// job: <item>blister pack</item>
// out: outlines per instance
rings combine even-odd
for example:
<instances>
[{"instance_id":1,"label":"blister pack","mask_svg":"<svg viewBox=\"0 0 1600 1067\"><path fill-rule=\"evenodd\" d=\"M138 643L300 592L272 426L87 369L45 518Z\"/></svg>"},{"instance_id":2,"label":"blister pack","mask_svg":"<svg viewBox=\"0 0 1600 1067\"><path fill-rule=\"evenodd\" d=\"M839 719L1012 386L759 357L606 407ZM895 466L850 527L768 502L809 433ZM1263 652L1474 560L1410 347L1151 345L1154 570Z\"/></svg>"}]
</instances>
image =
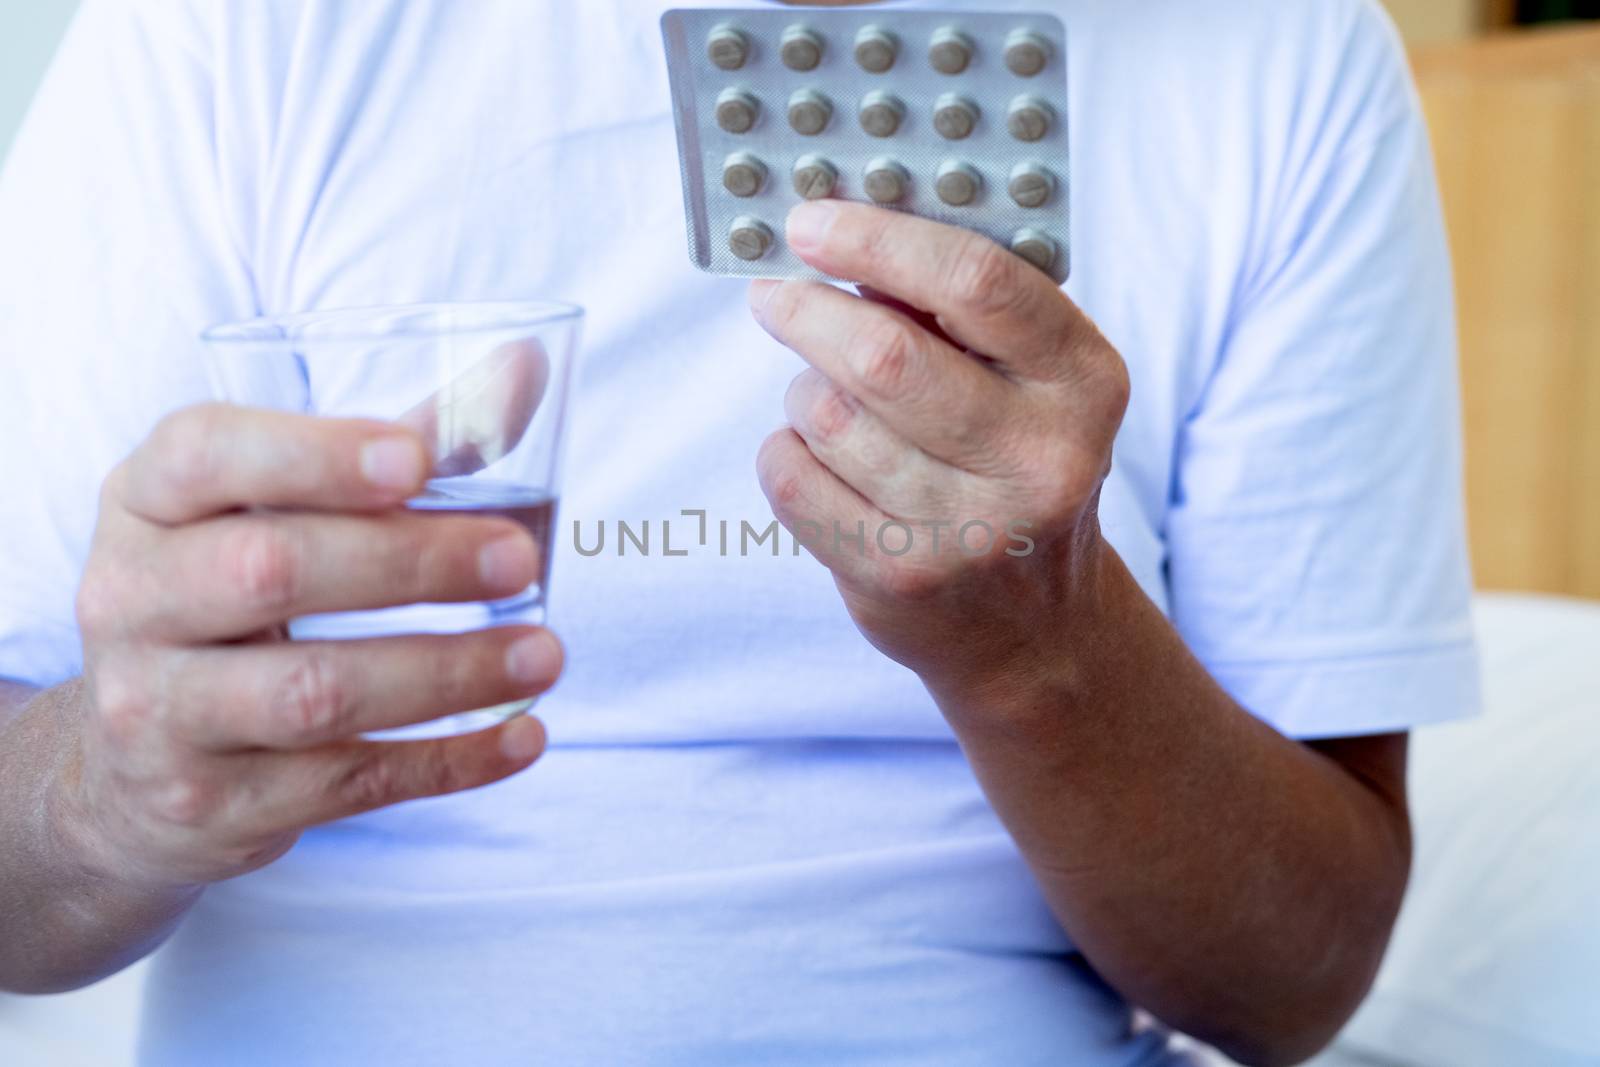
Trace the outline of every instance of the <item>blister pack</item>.
<instances>
[{"instance_id":1,"label":"blister pack","mask_svg":"<svg viewBox=\"0 0 1600 1067\"><path fill-rule=\"evenodd\" d=\"M683 179L690 255L697 267L717 275L825 279L786 247L783 236L786 213L801 200L831 197L873 203L984 233L1064 283L1070 268L1069 159L1065 28L1055 15L966 11L900 11L864 9L675 9L662 18Z\"/></svg>"}]
</instances>

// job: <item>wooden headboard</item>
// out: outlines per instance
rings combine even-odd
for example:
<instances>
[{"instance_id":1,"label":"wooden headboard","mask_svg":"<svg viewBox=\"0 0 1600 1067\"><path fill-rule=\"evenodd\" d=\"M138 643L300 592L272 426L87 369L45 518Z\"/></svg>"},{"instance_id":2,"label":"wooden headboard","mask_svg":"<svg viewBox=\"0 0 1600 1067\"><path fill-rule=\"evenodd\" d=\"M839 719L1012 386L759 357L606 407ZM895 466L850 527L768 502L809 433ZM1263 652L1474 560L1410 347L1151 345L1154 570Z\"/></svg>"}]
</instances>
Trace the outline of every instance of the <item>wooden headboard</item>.
<instances>
[{"instance_id":1,"label":"wooden headboard","mask_svg":"<svg viewBox=\"0 0 1600 1067\"><path fill-rule=\"evenodd\" d=\"M1467 454L1468 512L1477 581L1484 588L1535 590L1600 598L1600 29L1581 29L1504 35L1418 50L1413 61L1432 131L1457 273Z\"/></svg>"}]
</instances>

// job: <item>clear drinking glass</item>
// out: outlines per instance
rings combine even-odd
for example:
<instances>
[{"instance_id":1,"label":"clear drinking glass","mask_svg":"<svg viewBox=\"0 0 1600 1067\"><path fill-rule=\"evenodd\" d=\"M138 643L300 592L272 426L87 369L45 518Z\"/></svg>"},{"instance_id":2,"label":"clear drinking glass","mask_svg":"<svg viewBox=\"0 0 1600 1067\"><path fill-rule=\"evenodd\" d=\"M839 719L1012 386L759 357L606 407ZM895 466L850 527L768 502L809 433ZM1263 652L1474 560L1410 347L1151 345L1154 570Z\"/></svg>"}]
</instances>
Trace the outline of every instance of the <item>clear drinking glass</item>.
<instances>
[{"instance_id":1,"label":"clear drinking glass","mask_svg":"<svg viewBox=\"0 0 1600 1067\"><path fill-rule=\"evenodd\" d=\"M423 633L459 633L507 624L544 624L550 549L553 541L567 398L583 315L581 307L550 302L447 303L330 311L258 319L212 327L203 334L214 393L228 403L333 417L371 418L407 424L418 431L431 449L435 468L424 492L406 505L417 510L504 516L518 522L532 534L545 565L541 578L519 595L487 602L427 604L301 617L290 622L291 639L321 640ZM529 707L530 700L484 709L465 709L432 722L376 735L386 738L448 735L489 726Z\"/></svg>"}]
</instances>

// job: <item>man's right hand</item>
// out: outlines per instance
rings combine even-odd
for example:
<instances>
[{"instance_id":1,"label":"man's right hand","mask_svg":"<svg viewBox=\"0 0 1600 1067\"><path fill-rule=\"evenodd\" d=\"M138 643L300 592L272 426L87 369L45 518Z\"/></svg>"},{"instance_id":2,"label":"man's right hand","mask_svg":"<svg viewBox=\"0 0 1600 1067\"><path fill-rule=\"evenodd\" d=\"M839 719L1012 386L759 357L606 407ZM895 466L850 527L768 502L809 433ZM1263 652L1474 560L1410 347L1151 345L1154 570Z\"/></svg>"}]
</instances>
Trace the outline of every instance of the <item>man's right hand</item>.
<instances>
[{"instance_id":1,"label":"man's right hand","mask_svg":"<svg viewBox=\"0 0 1600 1067\"><path fill-rule=\"evenodd\" d=\"M526 715L482 733L423 741L371 742L359 735L532 696L552 686L562 667L562 650L550 632L531 627L330 642L288 642L284 624L297 615L428 602L487 600L518 593L536 579L542 566L530 535L509 520L409 511L400 506L428 477L426 451L416 434L401 426L208 405L172 414L105 482L95 535L77 603L85 657L80 714L68 716L76 752L49 787L53 828L88 874L122 887L179 890L245 873L281 856L308 826L403 801L482 786L528 767L544 747L543 728Z\"/></svg>"}]
</instances>

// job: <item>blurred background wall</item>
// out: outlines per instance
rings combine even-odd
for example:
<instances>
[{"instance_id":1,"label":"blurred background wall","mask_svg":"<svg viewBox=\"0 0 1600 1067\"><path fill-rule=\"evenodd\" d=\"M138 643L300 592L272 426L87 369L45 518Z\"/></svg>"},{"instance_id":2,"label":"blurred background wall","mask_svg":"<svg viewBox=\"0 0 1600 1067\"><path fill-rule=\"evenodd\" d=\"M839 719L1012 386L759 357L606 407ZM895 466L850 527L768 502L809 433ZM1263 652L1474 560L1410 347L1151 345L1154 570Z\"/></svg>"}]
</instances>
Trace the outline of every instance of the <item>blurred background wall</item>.
<instances>
[{"instance_id":1,"label":"blurred background wall","mask_svg":"<svg viewBox=\"0 0 1600 1067\"><path fill-rule=\"evenodd\" d=\"M42 74L79 0L0 0L0 157L4 156L39 78Z\"/></svg>"},{"instance_id":2,"label":"blurred background wall","mask_svg":"<svg viewBox=\"0 0 1600 1067\"><path fill-rule=\"evenodd\" d=\"M1505 28L1520 24L1529 25L1600 17L1600 0L1384 0L1409 41L1415 44L1430 44L1461 39L1487 31Z\"/></svg>"},{"instance_id":3,"label":"blurred background wall","mask_svg":"<svg viewBox=\"0 0 1600 1067\"><path fill-rule=\"evenodd\" d=\"M1413 64L1428 116L1450 232L1458 294L1469 520L1476 577L1482 588L1530 590L1600 599L1600 158L1600 24L1587 24L1421 45L1413 49Z\"/></svg>"},{"instance_id":4,"label":"blurred background wall","mask_svg":"<svg viewBox=\"0 0 1600 1067\"><path fill-rule=\"evenodd\" d=\"M1415 43L1428 43L1465 37L1489 24L1492 16L1486 0L1386 0L1391 12L1409 40ZM1503 10L1492 14L1505 15Z\"/></svg>"}]
</instances>

